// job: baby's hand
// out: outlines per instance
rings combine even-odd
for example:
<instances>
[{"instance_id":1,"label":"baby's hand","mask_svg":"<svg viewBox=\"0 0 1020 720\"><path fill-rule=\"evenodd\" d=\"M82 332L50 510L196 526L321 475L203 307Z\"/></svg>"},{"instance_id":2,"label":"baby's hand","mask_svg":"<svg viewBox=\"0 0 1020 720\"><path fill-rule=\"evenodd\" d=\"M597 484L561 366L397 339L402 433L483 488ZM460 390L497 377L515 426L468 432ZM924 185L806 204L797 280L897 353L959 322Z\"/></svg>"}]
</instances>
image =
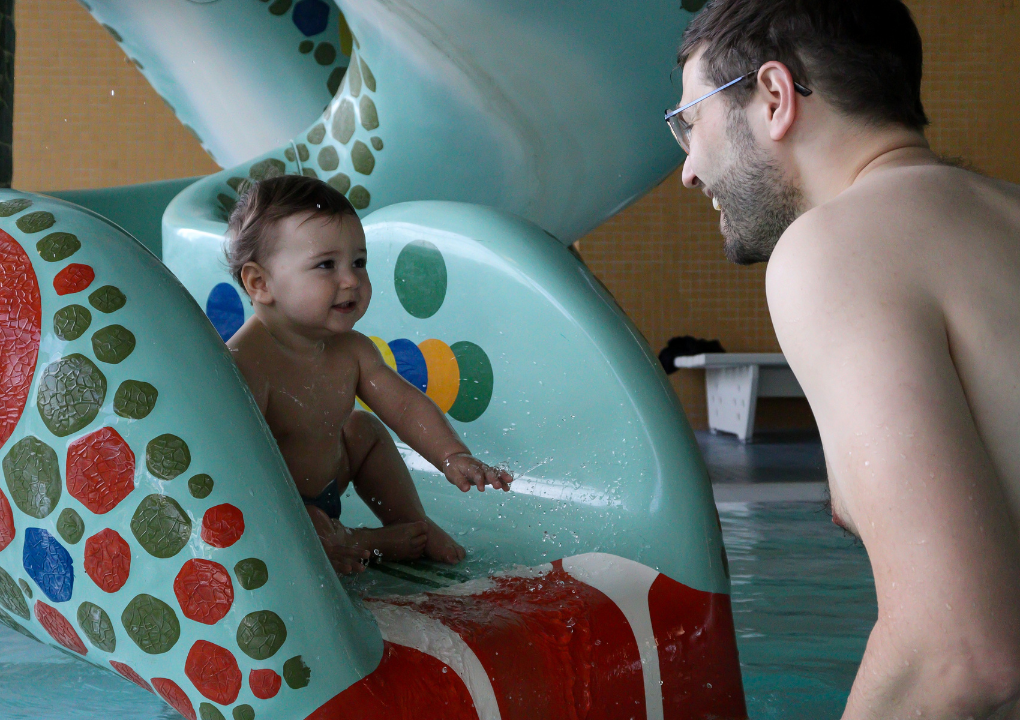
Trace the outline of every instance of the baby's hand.
<instances>
[{"instance_id":1,"label":"baby's hand","mask_svg":"<svg viewBox=\"0 0 1020 720\"><path fill-rule=\"evenodd\" d=\"M508 491L513 478L507 471L490 467L468 453L457 453L447 458L443 464L443 471L448 480L464 492L468 492L473 485L480 491L484 491L484 486L488 484L497 489Z\"/></svg>"}]
</instances>

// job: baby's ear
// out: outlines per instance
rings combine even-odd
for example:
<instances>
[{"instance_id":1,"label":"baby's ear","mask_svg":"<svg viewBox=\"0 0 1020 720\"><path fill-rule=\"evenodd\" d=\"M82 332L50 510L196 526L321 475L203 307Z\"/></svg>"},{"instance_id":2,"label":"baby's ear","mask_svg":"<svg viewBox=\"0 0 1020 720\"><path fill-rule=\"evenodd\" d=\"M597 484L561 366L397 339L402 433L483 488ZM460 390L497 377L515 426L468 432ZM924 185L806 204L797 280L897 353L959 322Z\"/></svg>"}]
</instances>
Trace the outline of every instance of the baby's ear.
<instances>
[{"instance_id":1,"label":"baby's ear","mask_svg":"<svg viewBox=\"0 0 1020 720\"><path fill-rule=\"evenodd\" d=\"M258 263L252 262L248 262L243 265L241 269L241 280L248 295L252 302L264 305L273 305L273 300L272 294L267 285L267 273Z\"/></svg>"}]
</instances>

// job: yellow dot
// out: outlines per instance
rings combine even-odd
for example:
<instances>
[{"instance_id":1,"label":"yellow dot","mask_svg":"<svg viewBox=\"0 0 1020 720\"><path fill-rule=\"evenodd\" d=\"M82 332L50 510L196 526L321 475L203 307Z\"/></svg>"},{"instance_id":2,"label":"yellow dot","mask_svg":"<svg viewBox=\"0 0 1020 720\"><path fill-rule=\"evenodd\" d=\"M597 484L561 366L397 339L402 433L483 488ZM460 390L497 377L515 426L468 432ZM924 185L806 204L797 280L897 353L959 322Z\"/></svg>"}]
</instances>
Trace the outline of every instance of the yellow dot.
<instances>
[{"instance_id":1,"label":"yellow dot","mask_svg":"<svg viewBox=\"0 0 1020 720\"><path fill-rule=\"evenodd\" d=\"M377 347L386 365L397 372L397 365L395 357L388 344L381 338L374 336L369 336L369 338ZM373 412L359 396L356 401L360 407L369 412Z\"/></svg>"},{"instance_id":2,"label":"yellow dot","mask_svg":"<svg viewBox=\"0 0 1020 720\"><path fill-rule=\"evenodd\" d=\"M428 339L419 344L419 348L424 356L428 372L428 382L426 395L435 402L444 413L448 412L456 400L459 391L460 379L459 365L451 348L443 342L435 339Z\"/></svg>"}]
</instances>

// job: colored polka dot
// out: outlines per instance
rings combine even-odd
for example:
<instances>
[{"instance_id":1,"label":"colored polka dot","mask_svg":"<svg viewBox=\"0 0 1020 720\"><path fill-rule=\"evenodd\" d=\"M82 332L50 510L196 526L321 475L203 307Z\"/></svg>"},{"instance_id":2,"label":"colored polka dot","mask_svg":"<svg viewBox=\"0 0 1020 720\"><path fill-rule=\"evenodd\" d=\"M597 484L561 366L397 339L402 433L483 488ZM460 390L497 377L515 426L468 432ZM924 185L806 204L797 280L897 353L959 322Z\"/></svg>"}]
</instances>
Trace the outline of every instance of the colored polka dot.
<instances>
[{"instance_id":1,"label":"colored polka dot","mask_svg":"<svg viewBox=\"0 0 1020 720\"><path fill-rule=\"evenodd\" d=\"M300 689L306 687L310 681L311 670L308 665L303 662L302 656L298 655L289 659L284 663L283 674L285 680L288 686L292 689Z\"/></svg>"},{"instance_id":2,"label":"colored polka dot","mask_svg":"<svg viewBox=\"0 0 1020 720\"><path fill-rule=\"evenodd\" d=\"M248 187L251 183L249 179L237 177L230 177L225 183L238 194L242 194Z\"/></svg>"},{"instance_id":3,"label":"colored polka dot","mask_svg":"<svg viewBox=\"0 0 1020 720\"><path fill-rule=\"evenodd\" d=\"M372 147L377 151L381 151L384 146L383 140L377 136L373 136L370 140Z\"/></svg>"},{"instance_id":4,"label":"colored polka dot","mask_svg":"<svg viewBox=\"0 0 1020 720\"><path fill-rule=\"evenodd\" d=\"M69 544L73 545L78 543L84 535L85 527L84 522L78 513L73 508L64 508L58 517L56 528L62 539Z\"/></svg>"},{"instance_id":5,"label":"colored polka dot","mask_svg":"<svg viewBox=\"0 0 1020 720\"><path fill-rule=\"evenodd\" d=\"M159 436L150 441L146 447L146 466L149 472L156 477L165 480L172 480L187 470L191 462L191 457L189 448L185 441L179 437L168 433Z\"/></svg>"},{"instance_id":6,"label":"colored polka dot","mask_svg":"<svg viewBox=\"0 0 1020 720\"><path fill-rule=\"evenodd\" d=\"M257 699L270 699L276 696L281 688L282 684L282 679L280 675L271 669L255 669L250 672L249 677L249 687Z\"/></svg>"},{"instance_id":7,"label":"colored polka dot","mask_svg":"<svg viewBox=\"0 0 1020 720\"><path fill-rule=\"evenodd\" d=\"M288 161L295 162L297 157L293 148L287 146L284 150L285 157Z\"/></svg>"},{"instance_id":8,"label":"colored polka dot","mask_svg":"<svg viewBox=\"0 0 1020 720\"><path fill-rule=\"evenodd\" d=\"M299 30L307 37L321 33L327 28L330 9L330 5L322 0L300 0L295 6L292 16L292 20Z\"/></svg>"},{"instance_id":9,"label":"colored polka dot","mask_svg":"<svg viewBox=\"0 0 1020 720\"><path fill-rule=\"evenodd\" d=\"M247 558L236 563L234 567L234 573L242 587L247 590L255 590L265 585L268 581L268 569L265 562L257 558Z\"/></svg>"},{"instance_id":10,"label":"colored polka dot","mask_svg":"<svg viewBox=\"0 0 1020 720\"><path fill-rule=\"evenodd\" d=\"M232 714L233 720L255 720L256 714L251 705L243 704L236 707L232 710Z\"/></svg>"},{"instance_id":11,"label":"colored polka dot","mask_svg":"<svg viewBox=\"0 0 1020 720\"><path fill-rule=\"evenodd\" d=\"M359 112L362 126L367 130L373 130L379 127L378 113L375 105L372 99L367 95L361 97L359 104Z\"/></svg>"},{"instance_id":12,"label":"colored polka dot","mask_svg":"<svg viewBox=\"0 0 1020 720\"><path fill-rule=\"evenodd\" d=\"M320 65L327 66L333 64L336 58L337 54L336 48L331 43L323 42L316 47L314 54L315 59Z\"/></svg>"},{"instance_id":13,"label":"colored polka dot","mask_svg":"<svg viewBox=\"0 0 1020 720\"><path fill-rule=\"evenodd\" d=\"M0 354L3 361L3 391L0 395L0 445L7 442L18 423L26 406L35 372L41 335L41 300L37 277L27 253L11 235L0 229L0 273L3 277L4 292L0 296Z\"/></svg>"},{"instance_id":14,"label":"colored polka dot","mask_svg":"<svg viewBox=\"0 0 1020 720\"><path fill-rule=\"evenodd\" d=\"M123 39L119 32L111 26L107 24L102 24L102 27L119 43L123 42Z\"/></svg>"},{"instance_id":15,"label":"colored polka dot","mask_svg":"<svg viewBox=\"0 0 1020 720\"><path fill-rule=\"evenodd\" d=\"M214 624L223 618L229 610L233 602L234 592L230 577L225 567L213 561L202 559L192 559L187 561L178 573L173 584L175 595L186 618L208 625Z\"/></svg>"},{"instance_id":16,"label":"colored polka dot","mask_svg":"<svg viewBox=\"0 0 1020 720\"><path fill-rule=\"evenodd\" d=\"M79 607L77 614L78 625L93 646L105 652L113 653L116 648L116 636L112 622L108 614L99 606L90 602L83 602Z\"/></svg>"},{"instance_id":17,"label":"colored polka dot","mask_svg":"<svg viewBox=\"0 0 1020 720\"><path fill-rule=\"evenodd\" d=\"M318 123L309 130L307 137L309 143L313 144L317 144L321 143L325 136L325 132L326 132L324 124Z\"/></svg>"},{"instance_id":18,"label":"colored polka dot","mask_svg":"<svg viewBox=\"0 0 1020 720\"><path fill-rule=\"evenodd\" d=\"M44 423L55 436L64 437L82 429L93 421L105 400L107 385L106 378L90 359L76 353L64 357L46 367L41 376L38 387L37 406Z\"/></svg>"},{"instance_id":19,"label":"colored polka dot","mask_svg":"<svg viewBox=\"0 0 1020 720\"><path fill-rule=\"evenodd\" d=\"M133 333L121 325L110 325L95 332L92 337L92 345L96 358L103 362L111 364L118 364L128 357L133 351L136 345L136 340Z\"/></svg>"},{"instance_id":20,"label":"colored polka dot","mask_svg":"<svg viewBox=\"0 0 1020 720\"><path fill-rule=\"evenodd\" d=\"M302 41L299 45L298 49L301 54L307 54L312 51L315 45L313 41L307 39Z\"/></svg>"},{"instance_id":21,"label":"colored polka dot","mask_svg":"<svg viewBox=\"0 0 1020 720\"><path fill-rule=\"evenodd\" d=\"M376 81L374 75L369 68L364 59L359 58L359 63L363 79L365 85L370 91L375 92L376 90Z\"/></svg>"},{"instance_id":22,"label":"colored polka dot","mask_svg":"<svg viewBox=\"0 0 1020 720\"><path fill-rule=\"evenodd\" d=\"M244 307L238 292L233 285L225 282L218 284L211 290L206 302L206 314L222 339L226 342L232 337L244 322Z\"/></svg>"},{"instance_id":23,"label":"colored polka dot","mask_svg":"<svg viewBox=\"0 0 1020 720\"><path fill-rule=\"evenodd\" d=\"M16 223L17 227L24 232L29 234L43 231L51 227L55 224L55 218L52 213L45 211L37 211L19 217Z\"/></svg>"},{"instance_id":24,"label":"colored polka dot","mask_svg":"<svg viewBox=\"0 0 1020 720\"><path fill-rule=\"evenodd\" d=\"M225 221L228 220L233 211L236 206L237 202L235 199L227 195L221 193L216 196L222 208L221 219Z\"/></svg>"},{"instance_id":25,"label":"colored polka dot","mask_svg":"<svg viewBox=\"0 0 1020 720\"><path fill-rule=\"evenodd\" d=\"M351 185L351 181L348 175L341 173L337 173L327 180L328 184L342 194L346 194Z\"/></svg>"},{"instance_id":26,"label":"colored polka dot","mask_svg":"<svg viewBox=\"0 0 1020 720\"><path fill-rule=\"evenodd\" d=\"M32 205L32 201L26 198L18 198L0 203L0 217L9 217L26 209Z\"/></svg>"},{"instance_id":27,"label":"colored polka dot","mask_svg":"<svg viewBox=\"0 0 1020 720\"><path fill-rule=\"evenodd\" d=\"M117 287L110 285L106 285L96 290L88 296L89 302L93 307L104 313L112 313L122 308L126 303L126 297Z\"/></svg>"},{"instance_id":28,"label":"colored polka dot","mask_svg":"<svg viewBox=\"0 0 1020 720\"><path fill-rule=\"evenodd\" d=\"M33 591L27 582L23 579L19 579L18 582L19 586L28 599L32 599L33 595Z\"/></svg>"},{"instance_id":29,"label":"colored polka dot","mask_svg":"<svg viewBox=\"0 0 1020 720\"><path fill-rule=\"evenodd\" d=\"M284 15L290 8L293 0L276 0L268 7L271 14L278 15Z\"/></svg>"},{"instance_id":30,"label":"colored polka dot","mask_svg":"<svg viewBox=\"0 0 1020 720\"><path fill-rule=\"evenodd\" d=\"M306 168L302 168L301 174L306 177L318 178L318 173L314 169L305 167Z\"/></svg>"},{"instance_id":31,"label":"colored polka dot","mask_svg":"<svg viewBox=\"0 0 1020 720\"><path fill-rule=\"evenodd\" d=\"M26 528L23 550L23 565L26 572L51 602L64 602L70 599L73 591L74 577L73 564L69 553L48 531L37 528Z\"/></svg>"},{"instance_id":32,"label":"colored polka dot","mask_svg":"<svg viewBox=\"0 0 1020 720\"><path fill-rule=\"evenodd\" d=\"M204 640L198 640L192 647L188 654L185 666L185 673L200 693L206 698L222 705L229 705L237 699L243 680L242 674L232 653L226 649Z\"/></svg>"},{"instance_id":33,"label":"colored polka dot","mask_svg":"<svg viewBox=\"0 0 1020 720\"><path fill-rule=\"evenodd\" d=\"M107 528L92 536L86 541L83 565L86 573L101 590L108 593L114 593L121 589L130 575L131 554L129 545L116 531Z\"/></svg>"},{"instance_id":34,"label":"colored polka dot","mask_svg":"<svg viewBox=\"0 0 1020 720\"><path fill-rule=\"evenodd\" d=\"M153 689L146 680L145 680L126 664L111 660L110 664L114 669L118 673L128 680L151 693L155 693Z\"/></svg>"},{"instance_id":35,"label":"colored polka dot","mask_svg":"<svg viewBox=\"0 0 1020 720\"><path fill-rule=\"evenodd\" d=\"M353 36L342 10L339 14L339 40L341 52L348 57L352 56L353 48Z\"/></svg>"},{"instance_id":36,"label":"colored polka dot","mask_svg":"<svg viewBox=\"0 0 1020 720\"><path fill-rule=\"evenodd\" d=\"M371 197L369 191L361 185L357 185L352 188L348 194L348 198L354 207L359 210L365 209L369 206Z\"/></svg>"},{"instance_id":37,"label":"colored polka dot","mask_svg":"<svg viewBox=\"0 0 1020 720\"><path fill-rule=\"evenodd\" d=\"M706 0L682 0L681 5L682 9L692 13L695 13L702 9L706 2Z\"/></svg>"},{"instance_id":38,"label":"colored polka dot","mask_svg":"<svg viewBox=\"0 0 1020 720\"><path fill-rule=\"evenodd\" d=\"M143 499L136 510L131 521L131 530L137 541L149 554L162 559L173 557L187 544L191 534L191 521L177 501L165 495L153 494Z\"/></svg>"},{"instance_id":39,"label":"colored polka dot","mask_svg":"<svg viewBox=\"0 0 1020 720\"><path fill-rule=\"evenodd\" d=\"M95 272L90 266L82 264L72 263L57 273L53 281L54 289L59 296L76 293L84 290L91 284L95 277Z\"/></svg>"},{"instance_id":40,"label":"colored polka dot","mask_svg":"<svg viewBox=\"0 0 1020 720\"><path fill-rule=\"evenodd\" d=\"M12 510L6 495L0 489L0 551L4 550L13 540L16 534Z\"/></svg>"},{"instance_id":41,"label":"colored polka dot","mask_svg":"<svg viewBox=\"0 0 1020 720\"><path fill-rule=\"evenodd\" d=\"M360 95L362 88L362 79L358 63L352 62L348 68L347 76L348 78L348 86L349 92L352 97L357 97Z\"/></svg>"},{"instance_id":42,"label":"colored polka dot","mask_svg":"<svg viewBox=\"0 0 1020 720\"><path fill-rule=\"evenodd\" d=\"M267 158L252 165L249 169L249 175L254 180L259 181L281 176L286 173L286 165L278 159L274 158Z\"/></svg>"},{"instance_id":43,"label":"colored polka dot","mask_svg":"<svg viewBox=\"0 0 1020 720\"><path fill-rule=\"evenodd\" d=\"M334 138L343 145L349 142L355 131L355 115L353 103L348 99L344 99L337 109L332 121L331 131Z\"/></svg>"},{"instance_id":44,"label":"colored polka dot","mask_svg":"<svg viewBox=\"0 0 1020 720\"><path fill-rule=\"evenodd\" d=\"M54 315L53 325L55 334L62 340L72 341L83 335L88 329L91 324L92 318L91 312L82 305L71 305L60 309Z\"/></svg>"},{"instance_id":45,"label":"colored polka dot","mask_svg":"<svg viewBox=\"0 0 1020 720\"><path fill-rule=\"evenodd\" d=\"M285 642L287 635L286 627L282 619L274 612L267 610L263 610L250 613L242 620L238 628L236 637L238 645L249 657L258 661L267 659L275 654Z\"/></svg>"},{"instance_id":46,"label":"colored polka dot","mask_svg":"<svg viewBox=\"0 0 1020 720\"><path fill-rule=\"evenodd\" d=\"M339 158L336 150L332 145L328 145L321 148L317 157L317 162L320 168L325 171L333 171L339 166Z\"/></svg>"},{"instance_id":47,"label":"colored polka dot","mask_svg":"<svg viewBox=\"0 0 1020 720\"><path fill-rule=\"evenodd\" d=\"M370 149L360 140L356 141L351 151L351 159L355 170L360 173L366 175L371 174L374 169L375 163L375 159Z\"/></svg>"},{"instance_id":48,"label":"colored polka dot","mask_svg":"<svg viewBox=\"0 0 1020 720\"><path fill-rule=\"evenodd\" d=\"M427 241L419 240L407 244L401 251L394 266L394 286L398 299L405 310L414 317L424 319L433 316L441 307L445 299L448 285L447 268L442 253L435 245Z\"/></svg>"},{"instance_id":49,"label":"colored polka dot","mask_svg":"<svg viewBox=\"0 0 1020 720\"><path fill-rule=\"evenodd\" d=\"M428 383L426 394L445 414L453 406L459 390L460 378L459 367L455 356L450 347L441 341L433 339L428 339L419 344L419 348L425 360L427 368Z\"/></svg>"},{"instance_id":50,"label":"colored polka dot","mask_svg":"<svg viewBox=\"0 0 1020 720\"><path fill-rule=\"evenodd\" d=\"M45 236L37 243L36 248L43 260L50 262L57 262L68 258L78 251L82 245L79 240L74 234L63 232L54 232Z\"/></svg>"},{"instance_id":51,"label":"colored polka dot","mask_svg":"<svg viewBox=\"0 0 1020 720\"><path fill-rule=\"evenodd\" d=\"M472 422L483 414L491 401L494 382L492 366L485 352L478 346L469 342L463 341L454 344L451 348L456 356L460 371L460 388L456 401L448 413L451 417L461 422Z\"/></svg>"},{"instance_id":52,"label":"colored polka dot","mask_svg":"<svg viewBox=\"0 0 1020 720\"><path fill-rule=\"evenodd\" d=\"M167 703L188 720L197 720L196 714L193 706L187 695L174 681L164 678L152 678L152 686L156 691ZM290 0L286 0L288 5Z\"/></svg>"},{"instance_id":53,"label":"colored polka dot","mask_svg":"<svg viewBox=\"0 0 1020 720\"><path fill-rule=\"evenodd\" d=\"M346 67L340 66L333 68L327 80L327 88L331 96L335 96L340 87L342 81L346 73Z\"/></svg>"},{"instance_id":54,"label":"colored polka dot","mask_svg":"<svg viewBox=\"0 0 1020 720\"><path fill-rule=\"evenodd\" d=\"M154 408L158 397L158 390L148 382L133 380L125 380L118 388L114 397L114 412L119 416L132 419L142 419L149 415Z\"/></svg>"},{"instance_id":55,"label":"colored polka dot","mask_svg":"<svg viewBox=\"0 0 1020 720\"><path fill-rule=\"evenodd\" d=\"M296 146L298 158L303 162L308 161L310 157L309 150L307 146L299 142Z\"/></svg>"},{"instance_id":56,"label":"colored polka dot","mask_svg":"<svg viewBox=\"0 0 1020 720\"><path fill-rule=\"evenodd\" d=\"M105 514L118 505L134 488L135 457L129 446L116 430L108 426L72 441L68 447L66 463L67 486L70 494L95 514Z\"/></svg>"},{"instance_id":57,"label":"colored polka dot","mask_svg":"<svg viewBox=\"0 0 1020 720\"><path fill-rule=\"evenodd\" d=\"M214 547L221 548L229 547L238 541L244 532L245 526L242 512L234 506L229 504L222 504L211 508L204 514L202 523L201 538L208 544Z\"/></svg>"},{"instance_id":58,"label":"colored polka dot","mask_svg":"<svg viewBox=\"0 0 1020 720\"><path fill-rule=\"evenodd\" d=\"M63 616L59 611L40 601L35 602L35 614L37 619L50 636L63 647L84 656L88 651L82 640L73 627Z\"/></svg>"},{"instance_id":59,"label":"colored polka dot","mask_svg":"<svg viewBox=\"0 0 1020 720\"><path fill-rule=\"evenodd\" d=\"M31 632L25 628L4 611L0 609L0 624L4 625L13 630L32 640L39 641L37 637Z\"/></svg>"},{"instance_id":60,"label":"colored polka dot","mask_svg":"<svg viewBox=\"0 0 1020 720\"><path fill-rule=\"evenodd\" d=\"M225 720L225 718L221 712L214 706L204 702L200 704L199 711L199 717L203 720Z\"/></svg>"},{"instance_id":61,"label":"colored polka dot","mask_svg":"<svg viewBox=\"0 0 1020 720\"><path fill-rule=\"evenodd\" d=\"M214 487L214 482L211 476L207 474L198 474L189 479L188 483L189 491L194 498L199 499L204 499L210 495Z\"/></svg>"},{"instance_id":62,"label":"colored polka dot","mask_svg":"<svg viewBox=\"0 0 1020 720\"><path fill-rule=\"evenodd\" d=\"M180 638L180 625L176 614L171 607L154 596L142 593L136 596L129 602L122 614L121 621L128 635L142 651L148 654L161 654L170 650Z\"/></svg>"},{"instance_id":63,"label":"colored polka dot","mask_svg":"<svg viewBox=\"0 0 1020 720\"><path fill-rule=\"evenodd\" d=\"M0 604L10 612L24 619L30 619L30 614L28 606L24 596L14 579L0 566Z\"/></svg>"},{"instance_id":64,"label":"colored polka dot","mask_svg":"<svg viewBox=\"0 0 1020 720\"><path fill-rule=\"evenodd\" d=\"M389 343L397 364L397 370L400 376L423 392L427 391L428 381L428 372L424 357L421 351L412 341L405 339L397 339Z\"/></svg>"},{"instance_id":65,"label":"colored polka dot","mask_svg":"<svg viewBox=\"0 0 1020 720\"><path fill-rule=\"evenodd\" d=\"M28 436L13 445L3 460L2 467L9 491L16 506L24 513L38 519L47 517L59 501L61 493L61 481L58 462L55 451L37 438Z\"/></svg>"}]
</instances>

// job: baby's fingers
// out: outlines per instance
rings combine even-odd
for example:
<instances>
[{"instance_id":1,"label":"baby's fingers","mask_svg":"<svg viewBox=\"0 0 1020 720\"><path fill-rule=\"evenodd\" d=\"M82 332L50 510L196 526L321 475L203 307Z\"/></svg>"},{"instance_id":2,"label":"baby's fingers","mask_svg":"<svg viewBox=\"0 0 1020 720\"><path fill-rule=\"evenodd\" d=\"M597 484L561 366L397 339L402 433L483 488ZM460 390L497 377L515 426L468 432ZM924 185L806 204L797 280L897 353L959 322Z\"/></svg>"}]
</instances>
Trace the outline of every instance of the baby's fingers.
<instances>
[{"instance_id":1,"label":"baby's fingers","mask_svg":"<svg viewBox=\"0 0 1020 720\"><path fill-rule=\"evenodd\" d=\"M446 478L459 489L463 492L468 492L472 486L471 482L465 478L459 473L455 471L450 471Z\"/></svg>"}]
</instances>

